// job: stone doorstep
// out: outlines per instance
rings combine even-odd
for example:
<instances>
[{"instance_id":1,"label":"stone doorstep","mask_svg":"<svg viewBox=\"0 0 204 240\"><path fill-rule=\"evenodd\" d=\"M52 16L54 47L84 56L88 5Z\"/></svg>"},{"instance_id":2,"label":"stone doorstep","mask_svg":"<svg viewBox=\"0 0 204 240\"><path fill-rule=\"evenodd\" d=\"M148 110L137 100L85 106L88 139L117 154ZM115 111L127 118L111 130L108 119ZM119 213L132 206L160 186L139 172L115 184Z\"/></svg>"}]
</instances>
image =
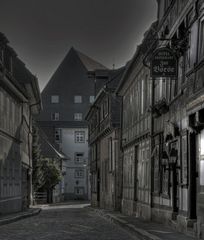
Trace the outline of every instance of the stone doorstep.
<instances>
[{"instance_id":1,"label":"stone doorstep","mask_svg":"<svg viewBox=\"0 0 204 240\"><path fill-rule=\"evenodd\" d=\"M7 215L4 217L0 217L0 226L3 225L11 223L22 219L34 216L40 213L41 212L41 208L32 208L34 209L29 209L29 210L25 212L21 212L14 214Z\"/></svg>"}]
</instances>

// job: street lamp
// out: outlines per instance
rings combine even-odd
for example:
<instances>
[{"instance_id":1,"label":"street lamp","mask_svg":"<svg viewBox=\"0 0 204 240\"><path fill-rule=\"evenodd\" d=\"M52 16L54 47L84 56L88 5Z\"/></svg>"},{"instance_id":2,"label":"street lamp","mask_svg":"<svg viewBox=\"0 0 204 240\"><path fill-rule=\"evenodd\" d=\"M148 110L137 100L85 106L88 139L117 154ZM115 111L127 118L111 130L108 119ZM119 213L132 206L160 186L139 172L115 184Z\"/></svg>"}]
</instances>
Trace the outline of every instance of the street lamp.
<instances>
[{"instance_id":1,"label":"street lamp","mask_svg":"<svg viewBox=\"0 0 204 240\"><path fill-rule=\"evenodd\" d=\"M169 157L170 155L169 160L169 164L172 165L176 164L176 163L178 156L178 150L174 148L173 147L170 151Z\"/></svg>"}]
</instances>

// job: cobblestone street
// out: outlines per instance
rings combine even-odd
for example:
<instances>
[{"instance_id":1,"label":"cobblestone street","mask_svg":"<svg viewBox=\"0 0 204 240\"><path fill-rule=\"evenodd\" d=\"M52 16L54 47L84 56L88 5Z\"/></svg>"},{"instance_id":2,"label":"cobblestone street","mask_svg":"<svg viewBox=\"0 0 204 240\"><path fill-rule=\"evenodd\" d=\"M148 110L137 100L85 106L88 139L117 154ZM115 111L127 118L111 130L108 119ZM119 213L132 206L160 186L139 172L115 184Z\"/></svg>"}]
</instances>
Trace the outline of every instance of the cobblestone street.
<instances>
[{"instance_id":1,"label":"cobblestone street","mask_svg":"<svg viewBox=\"0 0 204 240\"><path fill-rule=\"evenodd\" d=\"M6 225L0 226L0 239L3 240L47 240L96 240L94 239L101 240L118 240L137 239L116 225L112 224L96 214L96 213L87 208L82 204L75 205L63 205L48 207L43 207L43 211L39 215Z\"/></svg>"}]
</instances>

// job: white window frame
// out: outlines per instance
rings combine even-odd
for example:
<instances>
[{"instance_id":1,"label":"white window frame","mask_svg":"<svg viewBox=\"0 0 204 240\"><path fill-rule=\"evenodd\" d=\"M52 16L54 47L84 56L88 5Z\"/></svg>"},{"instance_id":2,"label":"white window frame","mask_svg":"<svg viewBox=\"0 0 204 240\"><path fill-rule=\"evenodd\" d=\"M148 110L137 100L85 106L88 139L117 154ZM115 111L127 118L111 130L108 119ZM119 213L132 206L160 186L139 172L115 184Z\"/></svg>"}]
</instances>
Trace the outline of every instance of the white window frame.
<instances>
[{"instance_id":1,"label":"white window frame","mask_svg":"<svg viewBox=\"0 0 204 240\"><path fill-rule=\"evenodd\" d=\"M85 143L85 131L75 131L75 143Z\"/></svg>"},{"instance_id":2,"label":"white window frame","mask_svg":"<svg viewBox=\"0 0 204 240\"><path fill-rule=\"evenodd\" d=\"M74 113L74 120L77 121L82 121L83 117L82 113Z\"/></svg>"},{"instance_id":3,"label":"white window frame","mask_svg":"<svg viewBox=\"0 0 204 240\"><path fill-rule=\"evenodd\" d=\"M95 100L95 95L94 97L93 95L89 97L89 102L92 104Z\"/></svg>"},{"instance_id":4,"label":"white window frame","mask_svg":"<svg viewBox=\"0 0 204 240\"><path fill-rule=\"evenodd\" d=\"M51 95L51 103L55 104L58 103L59 103L59 95Z\"/></svg>"},{"instance_id":5,"label":"white window frame","mask_svg":"<svg viewBox=\"0 0 204 240\"><path fill-rule=\"evenodd\" d=\"M75 163L79 164L84 162L84 152L76 152L75 155Z\"/></svg>"},{"instance_id":6,"label":"white window frame","mask_svg":"<svg viewBox=\"0 0 204 240\"><path fill-rule=\"evenodd\" d=\"M84 187L75 187L74 191L75 193L75 195L84 195Z\"/></svg>"},{"instance_id":7,"label":"white window frame","mask_svg":"<svg viewBox=\"0 0 204 240\"><path fill-rule=\"evenodd\" d=\"M84 169L75 169L74 177L77 178L84 178L85 175L83 174L85 174Z\"/></svg>"},{"instance_id":8,"label":"white window frame","mask_svg":"<svg viewBox=\"0 0 204 240\"><path fill-rule=\"evenodd\" d=\"M55 142L60 143L62 142L62 129L58 128L56 128L55 131Z\"/></svg>"},{"instance_id":9,"label":"white window frame","mask_svg":"<svg viewBox=\"0 0 204 240\"><path fill-rule=\"evenodd\" d=\"M75 95L74 98L74 103L82 103L82 96L80 95Z\"/></svg>"},{"instance_id":10,"label":"white window frame","mask_svg":"<svg viewBox=\"0 0 204 240\"><path fill-rule=\"evenodd\" d=\"M59 112L54 112L56 113L51 113L51 120L54 121L59 121L60 115L59 117Z\"/></svg>"}]
</instances>

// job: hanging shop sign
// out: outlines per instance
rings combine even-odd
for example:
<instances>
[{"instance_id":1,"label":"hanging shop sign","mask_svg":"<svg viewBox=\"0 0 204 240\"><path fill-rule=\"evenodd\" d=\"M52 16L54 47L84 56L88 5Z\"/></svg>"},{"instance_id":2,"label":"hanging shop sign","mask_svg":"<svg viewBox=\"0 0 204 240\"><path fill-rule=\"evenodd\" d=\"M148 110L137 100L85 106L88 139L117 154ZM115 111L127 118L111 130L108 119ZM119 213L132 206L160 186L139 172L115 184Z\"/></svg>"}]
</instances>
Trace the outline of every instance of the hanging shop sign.
<instances>
[{"instance_id":1,"label":"hanging shop sign","mask_svg":"<svg viewBox=\"0 0 204 240\"><path fill-rule=\"evenodd\" d=\"M168 48L164 47L156 50L153 54L151 61L151 77L154 78L167 78L176 79L178 74L178 67L177 58L172 50Z\"/></svg>"}]
</instances>

